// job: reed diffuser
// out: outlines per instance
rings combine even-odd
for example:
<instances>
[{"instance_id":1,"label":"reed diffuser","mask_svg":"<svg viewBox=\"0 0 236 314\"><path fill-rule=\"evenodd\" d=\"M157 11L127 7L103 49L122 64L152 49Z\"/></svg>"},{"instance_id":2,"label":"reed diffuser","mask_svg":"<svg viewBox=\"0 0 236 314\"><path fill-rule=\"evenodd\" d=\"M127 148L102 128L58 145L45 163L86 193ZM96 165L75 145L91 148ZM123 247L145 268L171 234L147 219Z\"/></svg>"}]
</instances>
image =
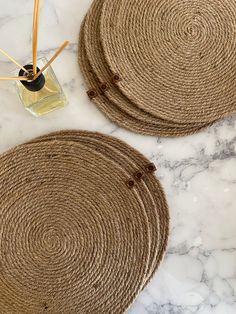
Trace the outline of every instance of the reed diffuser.
<instances>
[{"instance_id":1,"label":"reed diffuser","mask_svg":"<svg viewBox=\"0 0 236 314\"><path fill-rule=\"evenodd\" d=\"M67 102L65 95L57 79L51 66L52 62L56 59L63 50L68 46L69 42L65 41L55 54L49 61L45 58L38 59L38 33L39 27L40 5L40 0L34 0L34 7L32 45L32 62L23 66L20 64L4 50L0 49L0 52L4 55L20 69L18 75L19 76L5 77L0 77L0 80L11 80L16 82L17 91L24 106L29 112L35 116L40 116L65 106Z\"/></svg>"}]
</instances>

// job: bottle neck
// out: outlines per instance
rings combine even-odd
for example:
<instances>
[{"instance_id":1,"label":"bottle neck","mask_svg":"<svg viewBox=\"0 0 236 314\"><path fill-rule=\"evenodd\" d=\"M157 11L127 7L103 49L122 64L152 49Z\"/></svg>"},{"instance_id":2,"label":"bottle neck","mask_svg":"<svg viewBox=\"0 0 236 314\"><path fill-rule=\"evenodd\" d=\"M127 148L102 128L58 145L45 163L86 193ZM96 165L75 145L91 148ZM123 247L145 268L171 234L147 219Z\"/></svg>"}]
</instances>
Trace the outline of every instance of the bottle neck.
<instances>
[{"instance_id":1,"label":"bottle neck","mask_svg":"<svg viewBox=\"0 0 236 314\"><path fill-rule=\"evenodd\" d=\"M21 81L22 85L28 90L32 92L37 92L41 90L44 86L46 81L45 80L45 76L42 74L40 74L40 75L37 79L33 80ZM33 65L31 64L27 64L29 65L25 65L24 68L31 73L33 73ZM26 73L22 68L19 72L19 76L26 76L30 74ZM40 70L37 66L37 74Z\"/></svg>"}]
</instances>

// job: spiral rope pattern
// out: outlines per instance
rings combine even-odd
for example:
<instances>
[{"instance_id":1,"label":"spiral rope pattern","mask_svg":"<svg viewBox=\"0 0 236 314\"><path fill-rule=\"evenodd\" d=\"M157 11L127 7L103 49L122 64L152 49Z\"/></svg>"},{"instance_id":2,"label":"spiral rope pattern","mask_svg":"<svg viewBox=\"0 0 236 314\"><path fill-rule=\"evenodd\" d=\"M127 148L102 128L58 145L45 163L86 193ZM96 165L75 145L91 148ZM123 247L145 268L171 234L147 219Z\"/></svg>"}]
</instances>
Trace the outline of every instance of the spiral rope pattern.
<instances>
[{"instance_id":1,"label":"spiral rope pattern","mask_svg":"<svg viewBox=\"0 0 236 314\"><path fill-rule=\"evenodd\" d=\"M100 82L100 86L103 82L109 82L112 75L106 62L101 45L99 25L101 16L102 8L104 0L95 0L92 5L87 15L86 20L84 27L84 42L86 50L86 54L94 73ZM123 95L115 85L110 83L105 93L107 98L122 110L127 112L131 116L142 121L163 127L163 129L180 128L196 127L197 129L203 125L197 125L180 124L154 117L147 112L140 109L136 106L130 102L130 100Z\"/></svg>"},{"instance_id":2,"label":"spiral rope pattern","mask_svg":"<svg viewBox=\"0 0 236 314\"><path fill-rule=\"evenodd\" d=\"M105 0L102 11L101 22L101 38L107 63L113 72L119 73L123 80L119 82L120 89L141 108L151 113L155 116L178 122L207 122L215 120L229 114L236 110L236 94L235 90L236 60L235 50L236 46L235 30L236 26L236 1L202 0L188 0L183 1L171 0L153 0L149 1L137 0L117 0L111 1Z\"/></svg>"},{"instance_id":3,"label":"spiral rope pattern","mask_svg":"<svg viewBox=\"0 0 236 314\"><path fill-rule=\"evenodd\" d=\"M211 123L197 126L196 124L180 125L170 123L161 119L154 118L147 118L148 114L135 107L131 104L125 105L126 103L121 101L119 105L108 98L108 93L112 94L112 90L110 87L107 91L99 93L101 83L93 71L93 68L90 63L87 56L84 38L84 26L86 23L86 19L81 27L79 42L79 61L81 72L90 91L94 91L95 95L92 100L103 113L113 122L131 131L147 135L154 135L166 137L175 137L193 134L213 124ZM113 88L119 93L118 89L113 84ZM153 119L157 122L153 123L152 119ZM130 110L126 108L129 106ZM142 113L145 115L142 117Z\"/></svg>"},{"instance_id":4,"label":"spiral rope pattern","mask_svg":"<svg viewBox=\"0 0 236 314\"><path fill-rule=\"evenodd\" d=\"M0 289L1 293L0 308L3 313L91 313L124 313L151 278L157 269L165 251L168 237L169 215L164 193L152 171L153 167L146 158L126 144L112 137L90 132L63 131L47 135L20 146L0 156L0 211ZM131 188L126 185L129 180L135 183Z\"/></svg>"},{"instance_id":5,"label":"spiral rope pattern","mask_svg":"<svg viewBox=\"0 0 236 314\"><path fill-rule=\"evenodd\" d=\"M94 0L81 29L79 49L79 63L89 90L89 96L102 111L114 122L130 130L143 134L174 137L195 133L212 124L216 121L236 111L235 75L236 71L235 37L236 21L236 1L204 0L153 0L149 1L137 0Z\"/></svg>"}]
</instances>

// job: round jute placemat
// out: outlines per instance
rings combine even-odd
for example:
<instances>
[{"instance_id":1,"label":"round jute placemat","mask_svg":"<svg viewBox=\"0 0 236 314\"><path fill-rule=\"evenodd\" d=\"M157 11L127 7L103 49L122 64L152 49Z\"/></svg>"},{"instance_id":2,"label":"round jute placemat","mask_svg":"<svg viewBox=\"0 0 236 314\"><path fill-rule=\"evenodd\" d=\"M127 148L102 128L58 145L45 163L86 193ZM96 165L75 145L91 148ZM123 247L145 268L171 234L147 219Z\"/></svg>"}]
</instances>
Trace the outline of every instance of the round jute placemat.
<instances>
[{"instance_id":1,"label":"round jute placemat","mask_svg":"<svg viewBox=\"0 0 236 314\"><path fill-rule=\"evenodd\" d=\"M112 1L104 0L100 22L100 36L106 61L112 73L118 75L117 85L122 93L140 108L159 118L180 123L197 123L214 121L236 111L236 91L235 87L236 65L236 40L235 36L236 18L236 1L202 0L197 1L193 0L178 1L174 0L152 0L148 1L142 0L116 0Z\"/></svg>"},{"instance_id":2,"label":"round jute placemat","mask_svg":"<svg viewBox=\"0 0 236 314\"><path fill-rule=\"evenodd\" d=\"M193 134L211 125L211 123L200 127L197 127L191 124L187 125L183 125L182 128L170 125L168 126L163 125L163 123L155 124L139 120L139 114L136 118L120 108L115 104L109 100L104 92L100 90L100 83L98 79L94 73L86 55L86 51L84 41L84 22L81 26L79 41L79 62L82 73L89 91L88 93L90 97L100 110L104 112L107 117L112 121L123 127L135 132L147 135L153 135L167 137L175 137Z\"/></svg>"},{"instance_id":3,"label":"round jute placemat","mask_svg":"<svg viewBox=\"0 0 236 314\"><path fill-rule=\"evenodd\" d=\"M104 0L95 0L92 5L86 17L84 25L84 41L86 52L87 57L92 68L94 73L98 79L100 83L100 89L103 91L107 98L120 108L122 110L131 116L137 119L146 123L149 123L160 126L162 125L168 128L185 128L187 133L188 128L199 128L203 126L203 124L196 123L191 125L187 124L180 124L158 118L153 116L149 113L144 111L138 107L127 98L123 95L114 83L112 79L112 74L106 62L103 52L101 44L100 33L100 19Z\"/></svg>"},{"instance_id":4,"label":"round jute placemat","mask_svg":"<svg viewBox=\"0 0 236 314\"><path fill-rule=\"evenodd\" d=\"M150 266L147 272L147 283L157 269L167 246L169 218L168 208L165 202L164 192L163 191L158 180L153 176L150 175L143 178L139 185L141 188L140 193L143 194L144 189L146 192L144 196L146 204L149 204L149 210L146 211L150 232ZM144 161L144 157L135 150L121 141L113 137L107 136L100 133L76 131L60 131L39 138L33 141L36 142L54 140L64 140L76 142L79 141L92 148L97 149L119 164L122 165L125 161L127 168L132 173L136 172L139 169L143 169L145 164L149 164L149 160ZM156 193L152 193L155 189Z\"/></svg>"},{"instance_id":5,"label":"round jute placemat","mask_svg":"<svg viewBox=\"0 0 236 314\"><path fill-rule=\"evenodd\" d=\"M50 313L123 313L148 281L161 260L167 244L169 219L168 210L163 191L154 174L154 165L136 151L119 140L98 133L69 131L51 134L15 148L0 157L1 173L0 179L1 189L0 193L1 211L0 219L1 257L0 290L4 292L0 300L1 309L6 313L42 313L46 310Z\"/></svg>"}]
</instances>

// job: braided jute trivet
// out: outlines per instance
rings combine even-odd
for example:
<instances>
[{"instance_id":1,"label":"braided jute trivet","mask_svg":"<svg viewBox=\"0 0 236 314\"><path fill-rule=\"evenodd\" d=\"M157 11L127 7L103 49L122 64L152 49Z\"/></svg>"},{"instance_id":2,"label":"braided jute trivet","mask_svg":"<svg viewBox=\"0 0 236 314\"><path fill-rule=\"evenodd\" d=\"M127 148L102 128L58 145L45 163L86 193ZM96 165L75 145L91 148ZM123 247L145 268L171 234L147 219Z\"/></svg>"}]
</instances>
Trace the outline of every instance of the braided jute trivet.
<instances>
[{"instance_id":1,"label":"braided jute trivet","mask_svg":"<svg viewBox=\"0 0 236 314\"><path fill-rule=\"evenodd\" d=\"M0 181L1 188L0 195L1 208L0 223L1 262L0 289L3 293L0 299L0 306L4 313L88 313L123 313L131 303L159 265L167 244L169 219L168 210L163 191L153 172L152 164L139 153L119 140L98 133L69 131L56 133L37 139L30 143L17 147L0 157L1 172ZM134 182L134 186L129 186L129 182ZM142 174L140 179L137 173Z\"/></svg>"},{"instance_id":2,"label":"braided jute trivet","mask_svg":"<svg viewBox=\"0 0 236 314\"><path fill-rule=\"evenodd\" d=\"M102 90L108 99L118 106L122 110L131 116L141 121L155 125L162 126L169 128L185 128L187 133L189 128L193 128L194 127L199 129L204 124L180 124L165 120L155 117L139 108L120 92L120 91L114 83L112 74L106 62L103 52L101 44L100 33L100 29L99 29L101 13L104 0L95 0L92 5L86 17L84 25L84 42L86 50L86 54L94 73L98 79L100 83L100 90Z\"/></svg>"},{"instance_id":3,"label":"braided jute trivet","mask_svg":"<svg viewBox=\"0 0 236 314\"><path fill-rule=\"evenodd\" d=\"M199 127L189 124L190 125L185 125L181 128L173 125L167 126L163 125L163 123L159 124L154 124L150 122L145 122L139 119L138 114L136 118L128 114L107 98L105 93L100 91L100 83L93 71L91 67L87 58L86 53L84 41L84 35L83 31L84 27L84 22L81 27L80 33L79 44L79 62L81 70L87 86L89 90L95 93L95 97L91 97L93 101L101 111L103 111L110 120L121 126L137 133L148 135L155 135L165 137L175 137L187 135L192 134L198 132L204 128L212 124L209 124Z\"/></svg>"},{"instance_id":4,"label":"braided jute trivet","mask_svg":"<svg viewBox=\"0 0 236 314\"><path fill-rule=\"evenodd\" d=\"M104 0L100 22L100 36L106 61L112 73L117 75L121 78L117 84L121 91L125 95L140 108L158 117L170 121L175 121L179 123L208 122L224 117L236 111L236 39L235 35L236 21L236 1L212 0L187 0L183 1L171 0L112 0Z\"/></svg>"}]
</instances>

